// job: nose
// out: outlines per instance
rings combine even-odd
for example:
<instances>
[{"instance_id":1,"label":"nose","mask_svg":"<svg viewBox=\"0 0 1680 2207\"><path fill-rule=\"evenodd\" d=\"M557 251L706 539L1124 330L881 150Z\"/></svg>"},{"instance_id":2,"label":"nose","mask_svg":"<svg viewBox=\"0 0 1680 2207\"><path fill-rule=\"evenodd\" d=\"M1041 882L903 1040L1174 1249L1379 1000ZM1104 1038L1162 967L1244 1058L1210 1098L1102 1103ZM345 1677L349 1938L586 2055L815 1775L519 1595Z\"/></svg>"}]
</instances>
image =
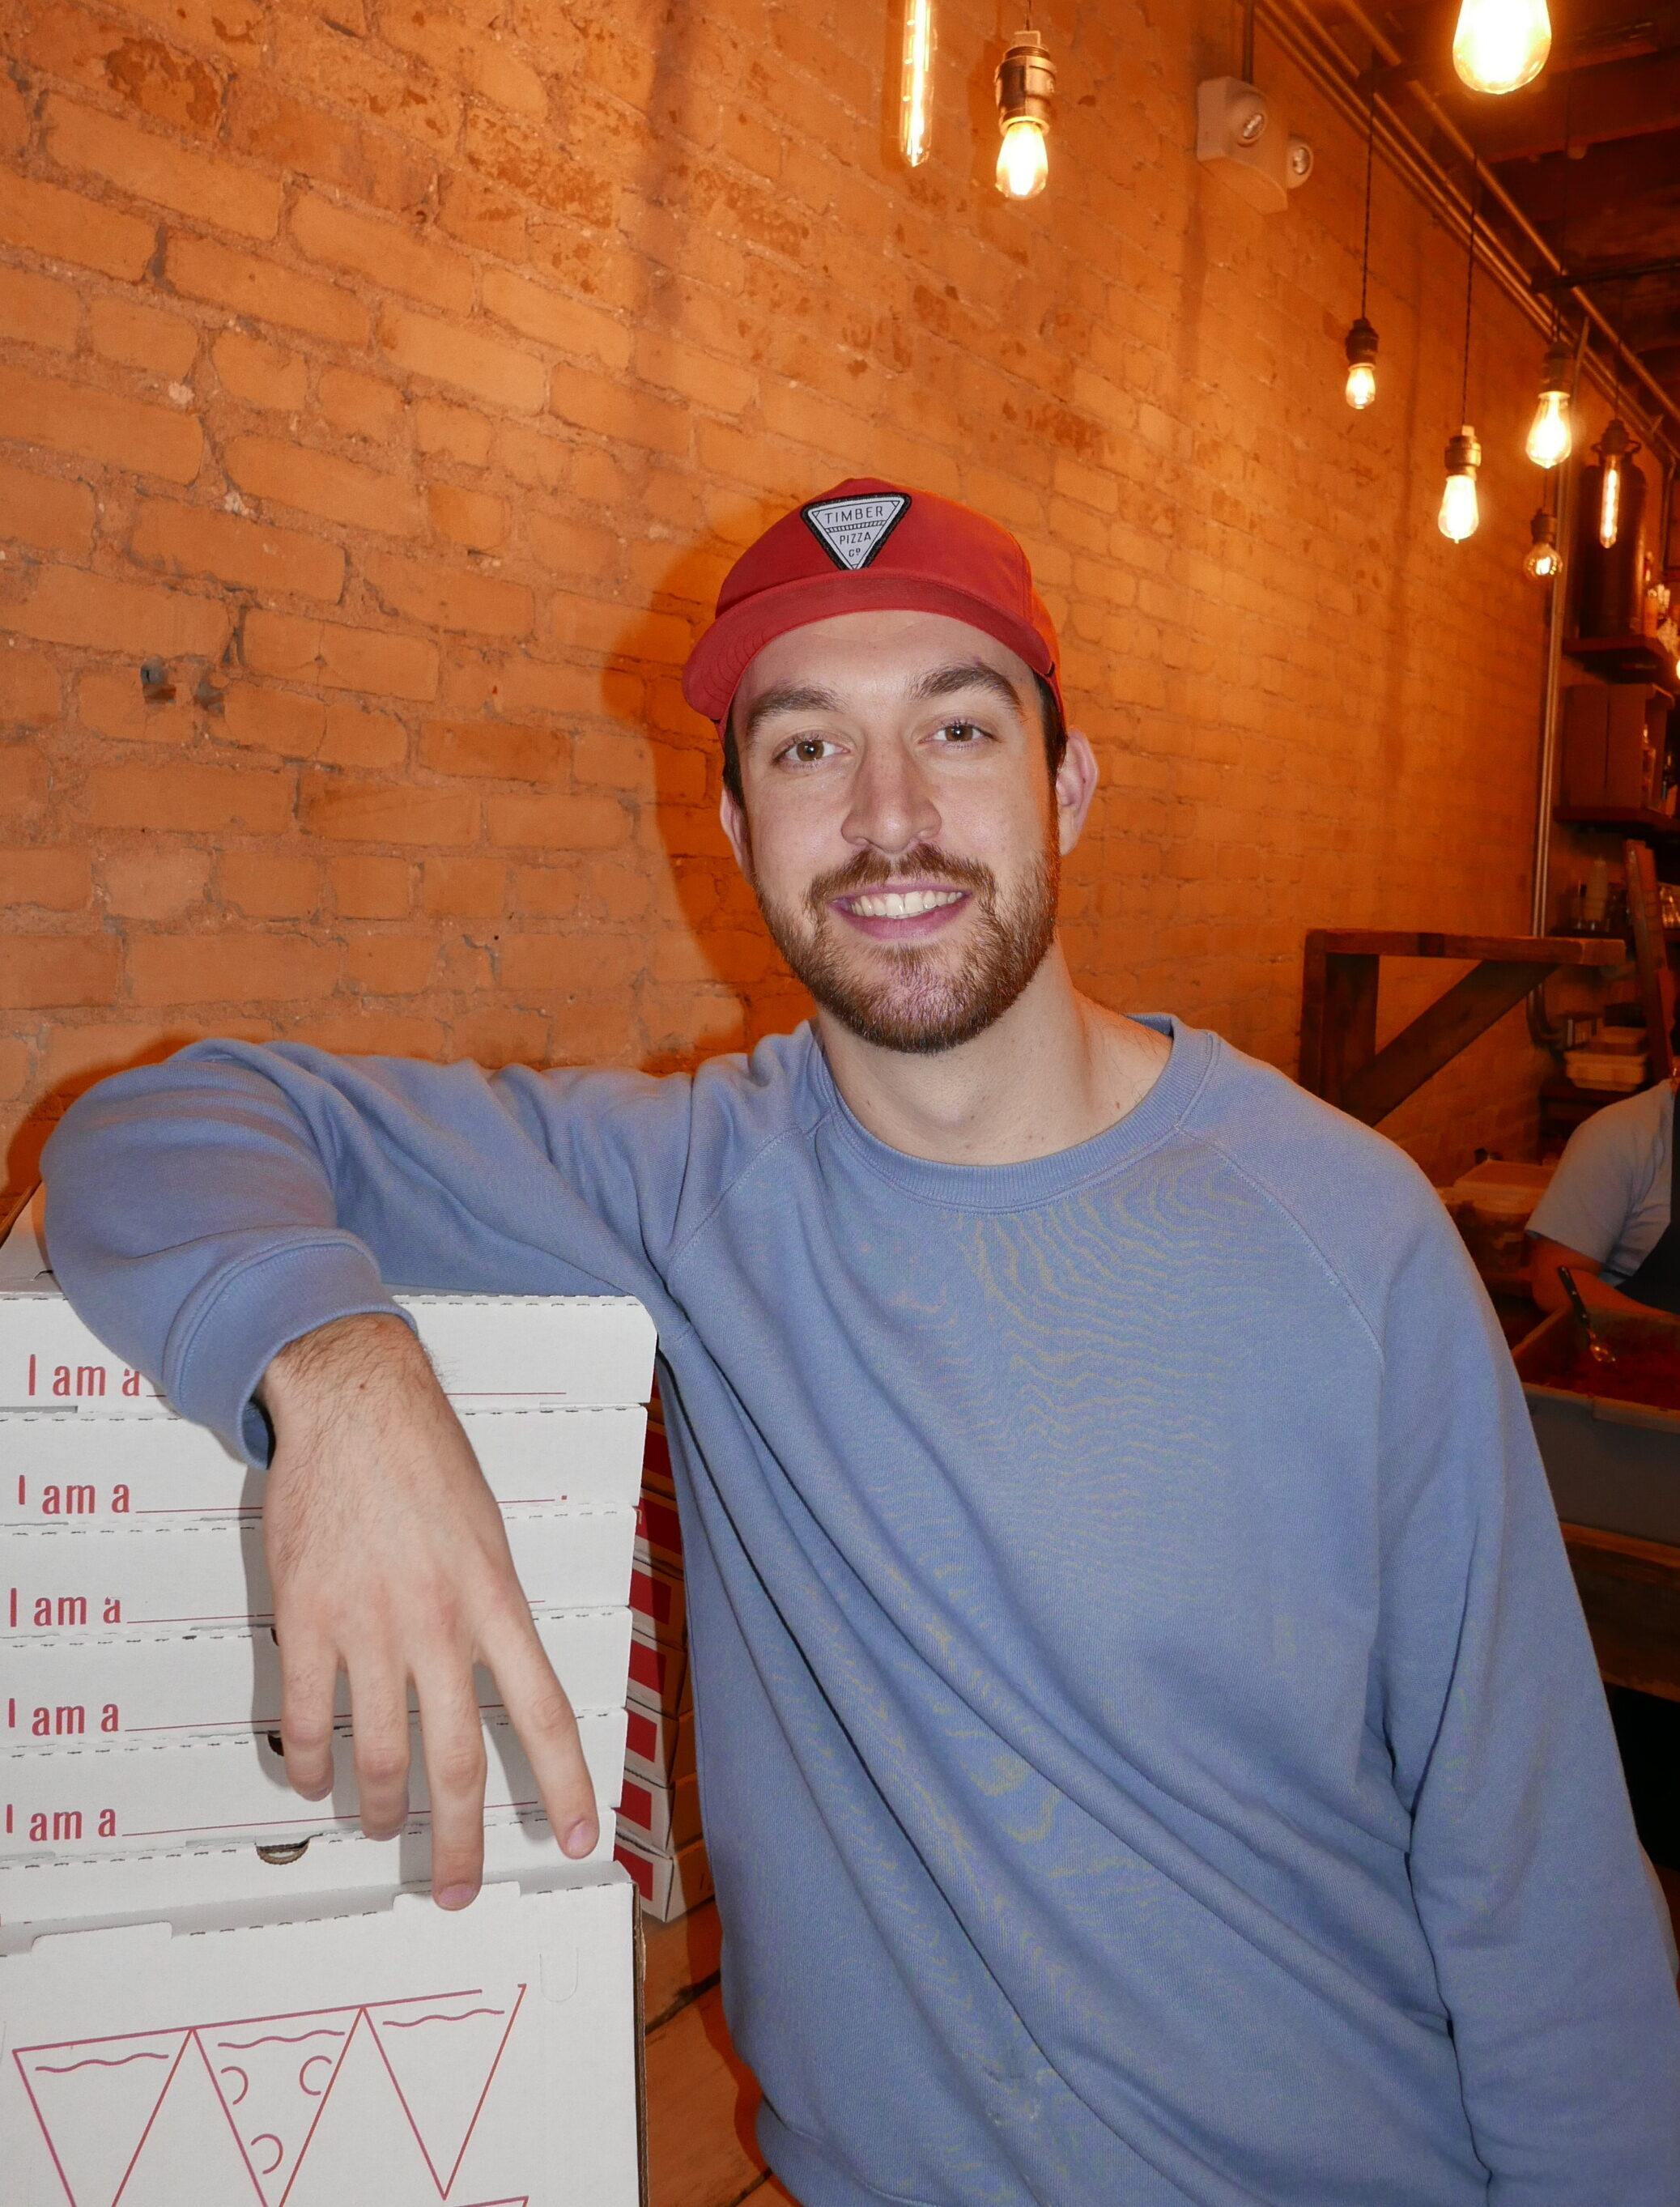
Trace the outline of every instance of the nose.
<instances>
[{"instance_id":1,"label":"nose","mask_svg":"<svg viewBox=\"0 0 1680 2207\"><path fill-rule=\"evenodd\" d=\"M899 744L867 745L854 779L842 831L846 840L858 849L871 849L888 859L900 858L920 843L937 840L942 820L930 787L915 758Z\"/></svg>"}]
</instances>

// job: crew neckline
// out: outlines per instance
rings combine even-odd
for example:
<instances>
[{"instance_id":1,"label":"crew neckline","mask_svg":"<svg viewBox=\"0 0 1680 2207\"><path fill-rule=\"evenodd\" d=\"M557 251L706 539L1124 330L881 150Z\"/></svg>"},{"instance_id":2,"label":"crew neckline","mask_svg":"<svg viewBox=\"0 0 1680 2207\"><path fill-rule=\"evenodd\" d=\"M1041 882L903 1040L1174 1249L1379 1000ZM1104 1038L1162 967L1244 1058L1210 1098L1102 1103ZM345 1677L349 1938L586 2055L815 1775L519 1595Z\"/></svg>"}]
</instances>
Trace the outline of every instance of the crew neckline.
<instances>
[{"instance_id":1,"label":"crew neckline","mask_svg":"<svg viewBox=\"0 0 1680 2207\"><path fill-rule=\"evenodd\" d=\"M826 1119L844 1145L873 1172L909 1196L956 1210L977 1211L1025 1208L1062 1197L1136 1159L1172 1131L1186 1115L1210 1069L1218 1041L1211 1032L1187 1026L1171 1014L1129 1014L1169 1039L1171 1048L1167 1062L1145 1098L1113 1124L1079 1145L1034 1158L999 1165L972 1165L919 1158L885 1143L864 1126L840 1092L814 1025L809 1029L813 1078L827 1107Z\"/></svg>"}]
</instances>

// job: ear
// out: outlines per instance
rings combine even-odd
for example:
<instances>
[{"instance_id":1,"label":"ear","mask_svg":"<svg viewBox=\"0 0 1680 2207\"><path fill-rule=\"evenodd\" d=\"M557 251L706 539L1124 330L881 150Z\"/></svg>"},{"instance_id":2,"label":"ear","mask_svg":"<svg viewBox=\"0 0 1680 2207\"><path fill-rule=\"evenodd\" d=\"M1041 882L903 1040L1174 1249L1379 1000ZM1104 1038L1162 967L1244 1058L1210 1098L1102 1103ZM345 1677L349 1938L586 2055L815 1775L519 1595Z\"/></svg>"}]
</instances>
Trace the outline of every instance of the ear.
<instances>
[{"instance_id":1,"label":"ear","mask_svg":"<svg viewBox=\"0 0 1680 2207\"><path fill-rule=\"evenodd\" d=\"M1062 763L1057 770L1054 784L1060 850L1064 856L1070 852L1079 840L1100 777L1094 753L1087 738L1079 730L1069 729Z\"/></svg>"},{"instance_id":2,"label":"ear","mask_svg":"<svg viewBox=\"0 0 1680 2207\"><path fill-rule=\"evenodd\" d=\"M750 835L744 810L726 785L720 793L719 815L723 831L730 844L741 874L750 887L754 881Z\"/></svg>"}]
</instances>

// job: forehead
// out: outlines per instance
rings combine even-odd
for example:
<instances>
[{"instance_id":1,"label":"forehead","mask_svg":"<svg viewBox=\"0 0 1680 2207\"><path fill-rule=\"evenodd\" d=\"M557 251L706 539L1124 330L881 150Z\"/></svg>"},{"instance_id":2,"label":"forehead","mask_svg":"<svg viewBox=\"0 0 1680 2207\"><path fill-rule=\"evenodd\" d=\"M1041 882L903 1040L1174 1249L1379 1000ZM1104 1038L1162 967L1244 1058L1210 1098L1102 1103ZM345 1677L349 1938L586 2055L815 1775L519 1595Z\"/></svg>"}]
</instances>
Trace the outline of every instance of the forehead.
<instances>
[{"instance_id":1,"label":"forehead","mask_svg":"<svg viewBox=\"0 0 1680 2207\"><path fill-rule=\"evenodd\" d=\"M749 662L731 709L737 725L770 692L787 689L825 690L845 709L864 713L900 703L928 675L953 667L977 664L1002 676L1024 706L1033 692L1033 673L1019 655L984 631L949 616L912 611L874 610L840 615L791 630L768 644Z\"/></svg>"}]
</instances>

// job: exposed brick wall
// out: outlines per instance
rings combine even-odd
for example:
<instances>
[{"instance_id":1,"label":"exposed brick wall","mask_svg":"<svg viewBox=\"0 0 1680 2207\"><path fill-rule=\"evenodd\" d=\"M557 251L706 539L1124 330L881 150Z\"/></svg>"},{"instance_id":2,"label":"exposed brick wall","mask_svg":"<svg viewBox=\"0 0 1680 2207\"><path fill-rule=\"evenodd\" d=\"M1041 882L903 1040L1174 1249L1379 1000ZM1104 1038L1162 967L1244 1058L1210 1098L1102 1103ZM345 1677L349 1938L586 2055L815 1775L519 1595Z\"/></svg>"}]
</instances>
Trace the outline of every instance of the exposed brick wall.
<instances>
[{"instance_id":1,"label":"exposed brick wall","mask_svg":"<svg viewBox=\"0 0 1680 2207\"><path fill-rule=\"evenodd\" d=\"M1065 633L1068 696L1101 754L1106 785L1069 883L1066 930L1076 971L1105 1002L1176 1010L1292 1066L1302 930L1314 924L1525 928L1541 647L1540 595L1518 572L1537 481L1519 454L1540 344L1484 284L1472 398L1488 455L1483 533L1456 551L1434 529L1443 440L1456 423L1462 255L1379 169L1372 308L1384 343L1381 404L1356 419L1340 398L1340 336L1356 305L1362 147L1261 40L1260 74L1319 150L1318 173L1284 216L1254 214L1191 158L1195 81L1229 65L1225 7L1040 6L1061 77L1050 193L1015 209L989 188L994 9L943 0L934 160L912 178L893 148L889 10L846 0L446 0L12 1L0 90L0 858L13 923L0 949L0 1096L11 1183L26 1181L51 1116L90 1075L205 1031L304 1038L347 1050L679 1064L798 1015L716 829L714 747L679 702L676 672L727 559L779 506L850 471L879 470L978 503L1021 533ZM1392 1122L1438 1174L1526 1135L1538 1066L1510 1021ZM153 658L173 695L141 694Z\"/></svg>"}]
</instances>

